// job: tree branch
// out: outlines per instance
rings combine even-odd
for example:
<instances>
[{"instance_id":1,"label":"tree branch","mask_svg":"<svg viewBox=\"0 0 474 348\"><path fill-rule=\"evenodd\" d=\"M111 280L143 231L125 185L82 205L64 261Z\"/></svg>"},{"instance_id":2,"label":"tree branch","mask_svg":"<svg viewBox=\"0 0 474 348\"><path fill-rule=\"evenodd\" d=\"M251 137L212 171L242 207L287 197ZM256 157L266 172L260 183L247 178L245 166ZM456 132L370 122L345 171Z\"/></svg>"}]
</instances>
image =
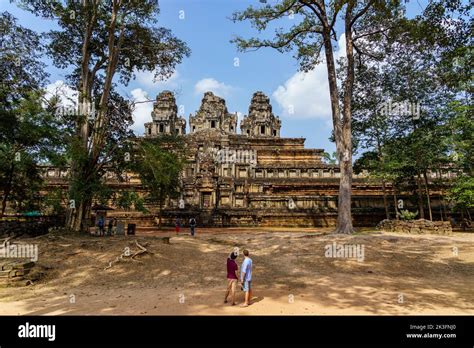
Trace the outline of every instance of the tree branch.
<instances>
[{"instance_id":1,"label":"tree branch","mask_svg":"<svg viewBox=\"0 0 474 348\"><path fill-rule=\"evenodd\" d=\"M375 2L375 0L370 0L364 8L353 17L350 23L350 27L352 27L357 20L366 13L369 9Z\"/></svg>"}]
</instances>

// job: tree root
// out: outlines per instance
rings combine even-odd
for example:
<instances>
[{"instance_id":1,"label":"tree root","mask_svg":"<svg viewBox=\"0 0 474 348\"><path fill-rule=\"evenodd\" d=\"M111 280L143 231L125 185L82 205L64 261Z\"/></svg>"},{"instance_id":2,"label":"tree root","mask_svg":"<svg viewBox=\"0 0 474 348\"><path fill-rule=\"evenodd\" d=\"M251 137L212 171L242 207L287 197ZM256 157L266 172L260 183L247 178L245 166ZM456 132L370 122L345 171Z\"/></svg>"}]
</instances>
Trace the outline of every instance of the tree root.
<instances>
[{"instance_id":1,"label":"tree root","mask_svg":"<svg viewBox=\"0 0 474 348\"><path fill-rule=\"evenodd\" d=\"M153 253L147 250L144 245L139 244L137 240L135 240L135 241L136 246L140 249L138 251L131 255L126 255L126 251L124 249L123 253L114 260L110 261L108 266L105 267L104 270L111 268L114 264L119 262L125 259L129 259L136 262L141 262L137 260L134 259L139 255L143 255L141 254L148 253L153 254Z\"/></svg>"},{"instance_id":2,"label":"tree root","mask_svg":"<svg viewBox=\"0 0 474 348\"><path fill-rule=\"evenodd\" d=\"M334 235L340 234L351 235L356 232L354 228L336 228L335 230L329 233L330 234Z\"/></svg>"},{"instance_id":3,"label":"tree root","mask_svg":"<svg viewBox=\"0 0 474 348\"><path fill-rule=\"evenodd\" d=\"M131 257L132 260L137 256L144 253L147 253L148 251L145 247L139 244L137 240L135 240L135 243L140 250L133 254Z\"/></svg>"}]
</instances>

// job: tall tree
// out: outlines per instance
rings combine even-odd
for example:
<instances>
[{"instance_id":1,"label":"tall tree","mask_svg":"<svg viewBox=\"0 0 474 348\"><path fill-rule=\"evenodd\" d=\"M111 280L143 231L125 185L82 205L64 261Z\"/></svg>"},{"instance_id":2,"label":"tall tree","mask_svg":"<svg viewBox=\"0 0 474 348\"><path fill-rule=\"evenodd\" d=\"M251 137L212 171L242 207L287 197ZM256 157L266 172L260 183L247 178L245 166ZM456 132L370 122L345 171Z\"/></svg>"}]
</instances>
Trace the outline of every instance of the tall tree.
<instances>
[{"instance_id":1,"label":"tall tree","mask_svg":"<svg viewBox=\"0 0 474 348\"><path fill-rule=\"evenodd\" d=\"M363 64L359 64L356 70L356 74L354 87L353 110L353 134L354 152L362 149L369 150L355 162L354 167L358 167L355 172L359 172L364 169L369 171L371 176L376 178L381 182L385 214L388 220L390 217L386 184L392 177L386 162L385 154L383 149L385 144L390 138L391 134L390 129L389 114L381 112L380 108L386 101L386 92L384 87L386 82L384 74L379 64L374 63L370 66Z\"/></svg>"},{"instance_id":2,"label":"tall tree","mask_svg":"<svg viewBox=\"0 0 474 348\"><path fill-rule=\"evenodd\" d=\"M242 51L254 48L270 47L282 52L287 52L296 48L295 58L299 59L301 71L309 71L322 61L321 56L323 50L327 70L332 114L333 132L339 161L340 173L340 180L338 202L338 217L335 232L349 234L353 232L353 227L351 210L352 178L352 106L355 60L357 55L373 53L361 50L358 46L360 41L365 40L368 36L377 35L388 30L396 19L396 14L400 9L400 1L389 1L370 0L363 2L352 0L327 1L321 0L286 0L278 1L273 6L262 0L266 4L259 8L250 7L241 12L234 13L233 20L240 21L249 20L259 32L265 31L270 23L294 15L296 23L286 31L282 28L277 28L274 39L263 39L257 38L245 39L238 37L233 40ZM334 53L334 45L333 41L337 41L336 27L339 18L344 29L346 58L344 79L339 79L339 86Z\"/></svg>"},{"instance_id":3,"label":"tall tree","mask_svg":"<svg viewBox=\"0 0 474 348\"><path fill-rule=\"evenodd\" d=\"M356 78L354 106L354 136L367 148L373 148L380 154L380 143L391 156L387 160L395 175L395 181L414 180L416 187L415 192L421 219L425 217L424 200L427 205L429 218L432 219L429 172L444 170L449 167L448 151L453 142L450 138L450 128L454 135L455 122L451 121L453 112L448 105L453 105L453 101L466 98L458 91L460 86L466 86L469 76L465 64L458 64L453 68L453 63L465 63L469 54L469 38L470 26L468 18L469 9L473 6L454 1L439 0L430 2L422 14L412 19L402 19L398 26L383 36L370 36L364 44L379 47L383 58L370 56L356 71Z\"/></svg>"},{"instance_id":4,"label":"tall tree","mask_svg":"<svg viewBox=\"0 0 474 348\"><path fill-rule=\"evenodd\" d=\"M72 72L69 76L69 81L79 92L77 117L75 122L76 136L74 142L74 155L71 159L70 197L74 200L67 223L72 230L82 230L83 220L89 216L93 197L93 183L99 181L100 171L104 162L110 162L115 153L115 147L106 145L108 134L117 130L111 124L111 113L109 109L113 107L114 82L117 74L119 82L126 85L138 70L154 71L154 77L158 79L169 77L184 57L191 53L185 43L173 36L170 30L156 25L159 9L157 0L132 1L114 0L109 1L93 0L51 2L47 0L24 0L19 2L29 10L50 19L56 19L61 30L52 30L47 34L50 40L48 51L56 66L63 68L72 67ZM91 109L96 109L92 114Z\"/></svg>"}]
</instances>

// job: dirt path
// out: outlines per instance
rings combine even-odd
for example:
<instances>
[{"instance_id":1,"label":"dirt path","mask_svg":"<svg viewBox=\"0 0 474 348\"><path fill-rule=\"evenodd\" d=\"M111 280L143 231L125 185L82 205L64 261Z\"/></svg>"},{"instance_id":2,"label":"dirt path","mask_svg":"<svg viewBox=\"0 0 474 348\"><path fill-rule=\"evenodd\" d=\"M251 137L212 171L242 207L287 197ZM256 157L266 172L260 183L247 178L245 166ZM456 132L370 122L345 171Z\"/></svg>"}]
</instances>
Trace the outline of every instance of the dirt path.
<instances>
[{"instance_id":1,"label":"dirt path","mask_svg":"<svg viewBox=\"0 0 474 348\"><path fill-rule=\"evenodd\" d=\"M474 234L458 233L451 236L391 234L367 231L353 236L333 236L311 231L301 232L239 229L228 233L204 232L195 238L185 235L172 237L169 245L162 243L156 233L131 237L43 237L35 239L22 239L21 243L37 243L40 253L35 275L42 278L32 286L19 288L7 287L0 288L0 314L27 314L50 315L70 314L191 315L313 314L324 315L379 314L474 314ZM225 290L225 259L234 246L249 249L254 263L254 304L247 308L234 307L222 304ZM327 258L325 246L356 245L364 248L363 261L352 258ZM129 246L132 255L137 250L135 239L154 253L114 264L109 270L103 269ZM238 290L238 302L242 301L243 293Z\"/></svg>"}]
</instances>

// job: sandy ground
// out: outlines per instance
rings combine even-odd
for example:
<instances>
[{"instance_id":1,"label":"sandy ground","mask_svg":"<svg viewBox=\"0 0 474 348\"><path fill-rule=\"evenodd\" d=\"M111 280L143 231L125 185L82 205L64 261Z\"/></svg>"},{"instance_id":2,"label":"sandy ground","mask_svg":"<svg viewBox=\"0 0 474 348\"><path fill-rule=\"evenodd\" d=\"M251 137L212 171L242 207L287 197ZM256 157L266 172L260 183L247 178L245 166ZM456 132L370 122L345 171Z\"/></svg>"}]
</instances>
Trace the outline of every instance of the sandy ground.
<instances>
[{"instance_id":1,"label":"sandy ground","mask_svg":"<svg viewBox=\"0 0 474 348\"><path fill-rule=\"evenodd\" d=\"M327 230L305 229L262 229L199 230L196 237L165 232L140 231L137 236L105 237L44 236L34 239L22 239L17 242L39 244L39 260L31 276L37 279L34 284L26 287L0 287L0 315L73 315L77 314L98 315L303 315L323 315L474 314L474 233L456 233L450 236L391 234L365 230L352 236L338 236L326 234ZM223 304L226 281L225 263L227 255L236 247L249 249L254 263L253 277L254 291L253 304L246 309ZM325 246L334 242L341 244L358 244L364 247L364 260L325 257ZM131 254L138 251L135 240L152 252L137 256L135 261L128 259L113 264L110 269L103 269L129 246ZM159 236L171 235L170 245L163 243ZM238 289L237 299L240 304L243 299L243 293Z\"/></svg>"}]
</instances>

